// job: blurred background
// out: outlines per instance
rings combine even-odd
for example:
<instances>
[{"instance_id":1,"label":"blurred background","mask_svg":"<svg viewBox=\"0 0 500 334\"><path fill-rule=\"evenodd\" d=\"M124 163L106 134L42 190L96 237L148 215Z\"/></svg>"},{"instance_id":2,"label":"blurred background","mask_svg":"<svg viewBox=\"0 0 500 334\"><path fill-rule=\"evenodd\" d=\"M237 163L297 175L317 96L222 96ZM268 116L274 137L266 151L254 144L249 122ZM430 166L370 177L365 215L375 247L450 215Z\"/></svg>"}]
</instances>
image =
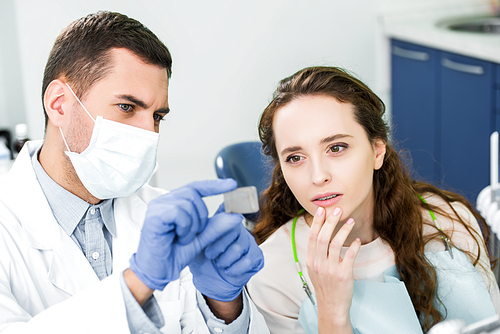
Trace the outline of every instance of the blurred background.
<instances>
[{"instance_id":1,"label":"blurred background","mask_svg":"<svg viewBox=\"0 0 500 334\"><path fill-rule=\"evenodd\" d=\"M326 1L276 0L230 1L103 0L70 1L56 0L0 0L0 128L8 129L14 134L15 124L27 123L27 134L30 139L44 139L44 120L41 102L41 85L44 66L53 43L60 30L76 19L99 10L118 11L137 19L146 25L167 45L173 56L173 74L170 82L169 97L171 112L161 126L161 141L159 151L159 169L153 179L154 185L168 189L173 189L191 181L216 178L214 167L215 155L225 146L235 142L258 140L257 127L260 114L268 103L279 80L304 67L316 65L333 65L348 69L371 87L386 103L391 114L391 50L387 24L394 19L439 13L448 15L473 12L488 13L495 10L495 4L488 0L332 0ZM220 201L218 197L206 200L212 212Z\"/></svg>"}]
</instances>

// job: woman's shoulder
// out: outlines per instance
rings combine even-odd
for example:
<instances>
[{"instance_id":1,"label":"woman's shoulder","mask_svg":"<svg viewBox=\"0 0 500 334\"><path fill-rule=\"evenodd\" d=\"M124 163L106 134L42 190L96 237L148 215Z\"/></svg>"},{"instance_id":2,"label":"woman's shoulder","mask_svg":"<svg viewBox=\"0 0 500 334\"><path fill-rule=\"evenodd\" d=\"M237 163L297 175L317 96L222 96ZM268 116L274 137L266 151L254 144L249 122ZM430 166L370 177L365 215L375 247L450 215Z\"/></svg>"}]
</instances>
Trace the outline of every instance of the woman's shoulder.
<instances>
[{"instance_id":1,"label":"woman's shoulder","mask_svg":"<svg viewBox=\"0 0 500 334\"><path fill-rule=\"evenodd\" d=\"M424 194L423 196L427 203L428 203L440 209L433 212L438 222L434 221L431 214L428 210L422 209L422 215L424 223L423 231L425 236L429 236L436 233L438 227L450 238L455 245L463 249L476 250L477 246L475 238L471 233L482 235L477 220L467 206L460 202L448 202L444 199L436 194ZM439 234L436 239L442 240Z\"/></svg>"},{"instance_id":2,"label":"woman's shoulder","mask_svg":"<svg viewBox=\"0 0 500 334\"><path fill-rule=\"evenodd\" d=\"M294 219L291 219L279 228L267 239L260 245L261 248L264 253L279 253L286 252L287 254L292 252L292 228ZM305 253L307 249L307 241L310 228L307 224L303 216L299 216L296 223L295 232L295 240L296 248L298 253Z\"/></svg>"},{"instance_id":3,"label":"woman's shoulder","mask_svg":"<svg viewBox=\"0 0 500 334\"><path fill-rule=\"evenodd\" d=\"M279 250L285 246L291 244L291 234L293 219L291 219L280 227L274 232L261 244L260 243L260 248L264 251L274 251Z\"/></svg>"},{"instance_id":4,"label":"woman's shoulder","mask_svg":"<svg viewBox=\"0 0 500 334\"><path fill-rule=\"evenodd\" d=\"M471 211L463 203L455 201L456 202L448 202L440 196L436 194L424 194L423 197L427 203L440 209L433 212L436 218L438 227L440 226L443 230L447 230L451 231L455 229L458 222L459 222L459 217L465 223L470 226L478 225L477 221ZM429 223L432 225L436 225L433 220L432 215L428 210L422 209L423 221Z\"/></svg>"},{"instance_id":5,"label":"woman's shoulder","mask_svg":"<svg viewBox=\"0 0 500 334\"><path fill-rule=\"evenodd\" d=\"M462 203L457 201L449 202L437 194L433 193L426 193L422 195L426 202L439 208L447 214L450 215L455 216L454 209L462 219L466 219L473 216L469 209Z\"/></svg>"},{"instance_id":6,"label":"woman's shoulder","mask_svg":"<svg viewBox=\"0 0 500 334\"><path fill-rule=\"evenodd\" d=\"M296 287L295 284L289 284L290 281L295 281L299 277L295 265L291 240L291 231L293 220L291 220L283 225L259 246L263 252L264 256L264 266L249 282L249 289L254 296L257 293L263 297L263 293L268 296L273 294L284 295L290 297L295 294ZM303 292L300 288L300 279L298 283L300 292ZM257 289L261 292L256 292Z\"/></svg>"}]
</instances>

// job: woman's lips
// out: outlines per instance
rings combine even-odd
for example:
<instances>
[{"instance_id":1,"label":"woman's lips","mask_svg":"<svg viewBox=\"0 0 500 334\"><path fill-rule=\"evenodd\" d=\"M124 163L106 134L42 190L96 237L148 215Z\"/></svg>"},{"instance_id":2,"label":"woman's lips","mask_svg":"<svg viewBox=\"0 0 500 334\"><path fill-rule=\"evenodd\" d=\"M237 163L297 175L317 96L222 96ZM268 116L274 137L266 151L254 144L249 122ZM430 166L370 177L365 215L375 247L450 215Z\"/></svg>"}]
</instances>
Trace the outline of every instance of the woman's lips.
<instances>
[{"instance_id":1,"label":"woman's lips","mask_svg":"<svg viewBox=\"0 0 500 334\"><path fill-rule=\"evenodd\" d=\"M316 205L323 207L327 207L332 205L336 203L341 200L342 195L340 194L328 193L330 194L323 194L316 197L312 202Z\"/></svg>"}]
</instances>

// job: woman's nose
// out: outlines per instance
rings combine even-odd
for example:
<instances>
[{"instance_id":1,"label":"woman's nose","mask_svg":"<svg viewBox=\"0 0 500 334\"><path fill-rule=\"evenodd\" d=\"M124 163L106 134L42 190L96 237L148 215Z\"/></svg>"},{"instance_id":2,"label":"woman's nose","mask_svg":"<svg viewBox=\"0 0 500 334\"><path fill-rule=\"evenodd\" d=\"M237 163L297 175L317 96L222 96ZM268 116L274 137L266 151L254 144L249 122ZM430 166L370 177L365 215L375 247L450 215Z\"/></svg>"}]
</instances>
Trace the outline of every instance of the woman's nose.
<instances>
[{"instance_id":1,"label":"woman's nose","mask_svg":"<svg viewBox=\"0 0 500 334\"><path fill-rule=\"evenodd\" d=\"M312 165L311 169L311 180L313 184L318 185L322 185L331 181L332 177L327 167L323 162L319 160L320 161L315 161L310 165Z\"/></svg>"}]
</instances>

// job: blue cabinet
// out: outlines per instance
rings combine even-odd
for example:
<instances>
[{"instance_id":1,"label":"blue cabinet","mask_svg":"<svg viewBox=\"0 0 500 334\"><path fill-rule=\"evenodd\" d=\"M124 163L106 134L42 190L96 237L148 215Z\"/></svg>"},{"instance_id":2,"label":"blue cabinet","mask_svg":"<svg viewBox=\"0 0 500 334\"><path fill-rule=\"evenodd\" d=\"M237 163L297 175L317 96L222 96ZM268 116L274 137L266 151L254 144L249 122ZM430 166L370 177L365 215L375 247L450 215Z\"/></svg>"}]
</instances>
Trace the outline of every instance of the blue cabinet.
<instances>
[{"instance_id":1,"label":"blue cabinet","mask_svg":"<svg viewBox=\"0 0 500 334\"><path fill-rule=\"evenodd\" d=\"M497 127L500 110L497 100L497 83L500 83L497 72L500 65L459 55L393 40L392 45L392 101L394 137L401 147L408 149L413 160L413 166L416 172L413 177L462 194L473 204L480 190L489 184L489 136ZM413 55L415 59L411 59L412 52L421 52Z\"/></svg>"},{"instance_id":2,"label":"blue cabinet","mask_svg":"<svg viewBox=\"0 0 500 334\"><path fill-rule=\"evenodd\" d=\"M495 104L495 109L496 125L495 129L496 131L500 131L500 64L497 64L495 69L496 71L496 86L494 102Z\"/></svg>"},{"instance_id":3,"label":"blue cabinet","mask_svg":"<svg viewBox=\"0 0 500 334\"><path fill-rule=\"evenodd\" d=\"M473 201L481 190L489 184L489 138L495 127L495 117L493 105L494 69L494 64L488 62L448 53L442 51L441 58L441 132L440 139L441 155L440 159L443 169L443 183L457 190Z\"/></svg>"},{"instance_id":4,"label":"blue cabinet","mask_svg":"<svg viewBox=\"0 0 500 334\"><path fill-rule=\"evenodd\" d=\"M412 179L422 180L433 183L440 179L439 169L436 160L438 154L437 137L439 132L438 87L437 73L438 63L438 51L424 47L398 41L392 41L392 69L391 73L392 93L393 136L396 140L396 149L407 149L411 155L412 161L406 161L409 168L413 165Z\"/></svg>"}]
</instances>

